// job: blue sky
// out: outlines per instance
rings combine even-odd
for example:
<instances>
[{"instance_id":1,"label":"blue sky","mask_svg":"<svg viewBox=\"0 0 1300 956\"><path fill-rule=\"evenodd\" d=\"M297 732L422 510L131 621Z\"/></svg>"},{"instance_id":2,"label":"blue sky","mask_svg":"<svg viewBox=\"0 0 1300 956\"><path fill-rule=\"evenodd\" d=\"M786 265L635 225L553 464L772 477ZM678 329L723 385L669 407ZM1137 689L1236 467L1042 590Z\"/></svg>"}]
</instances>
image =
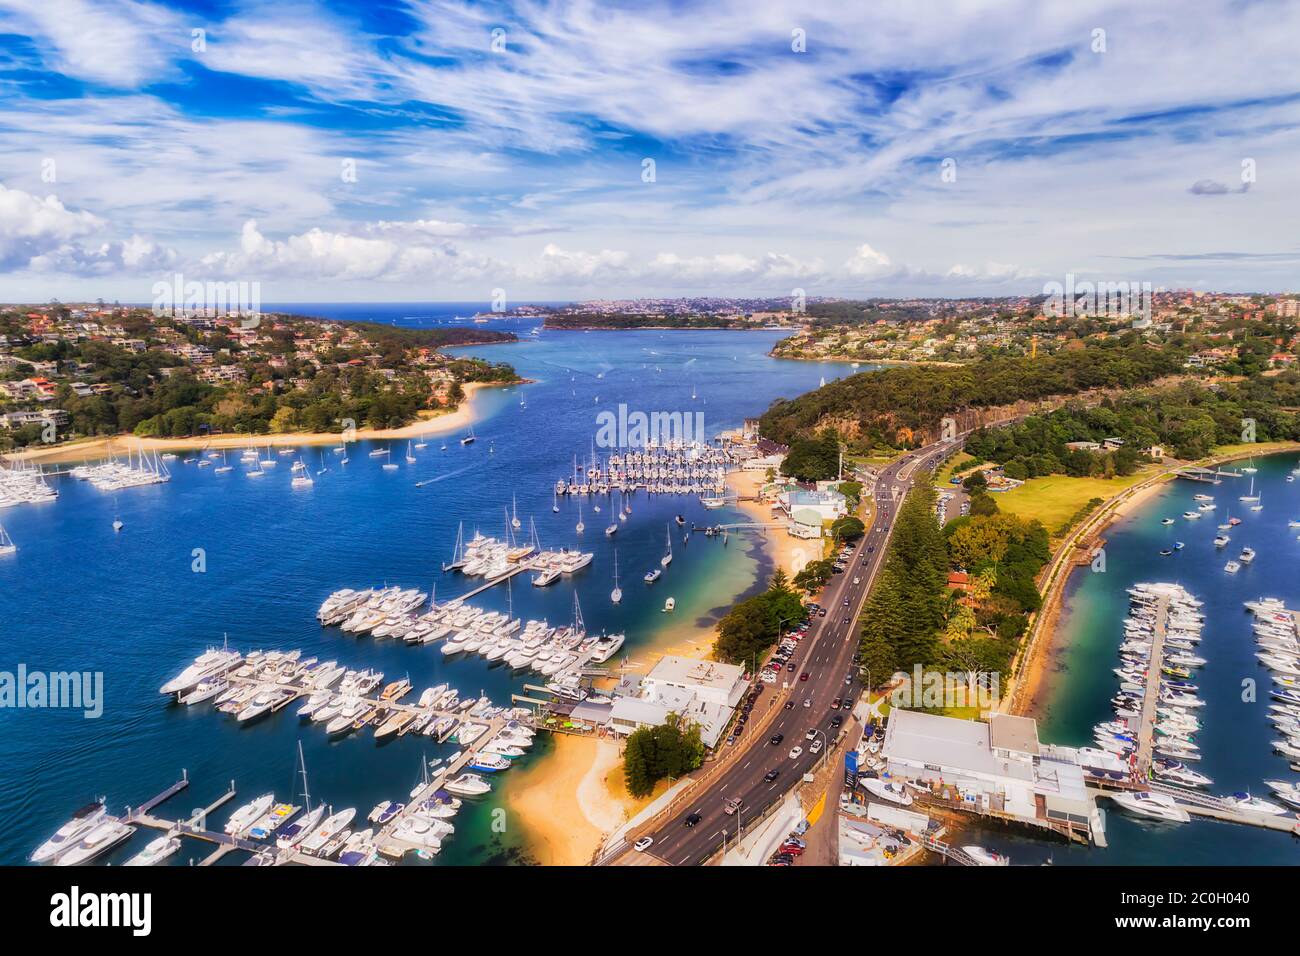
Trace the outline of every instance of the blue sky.
<instances>
[{"instance_id":1,"label":"blue sky","mask_svg":"<svg viewBox=\"0 0 1300 956\"><path fill-rule=\"evenodd\" d=\"M1300 6L1279 1L1045 4L1038 0L782 4L725 0L707 3L271 3L0 0L0 301L100 296L147 302L153 283L178 271L188 278L260 281L263 301L488 299L498 287L515 300L678 294L993 295L1032 293L1065 276L1151 281L1167 287L1276 291L1296 288L1300 204Z\"/></svg>"}]
</instances>

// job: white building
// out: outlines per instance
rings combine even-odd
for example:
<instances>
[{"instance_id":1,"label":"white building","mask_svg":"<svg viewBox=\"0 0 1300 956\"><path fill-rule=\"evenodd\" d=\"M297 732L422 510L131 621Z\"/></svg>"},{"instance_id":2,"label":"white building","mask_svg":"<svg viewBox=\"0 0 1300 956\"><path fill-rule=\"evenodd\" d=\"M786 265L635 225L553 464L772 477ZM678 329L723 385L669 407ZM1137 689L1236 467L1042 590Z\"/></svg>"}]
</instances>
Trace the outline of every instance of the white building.
<instances>
[{"instance_id":1,"label":"white building","mask_svg":"<svg viewBox=\"0 0 1300 956\"><path fill-rule=\"evenodd\" d=\"M749 686L741 666L669 655L661 659L639 683L640 696L616 697L610 713L609 726L616 732L626 735L641 727L661 725L670 713L675 713L700 726L702 740L709 747L715 746L736 707Z\"/></svg>"},{"instance_id":2,"label":"white building","mask_svg":"<svg viewBox=\"0 0 1300 956\"><path fill-rule=\"evenodd\" d=\"M920 712L896 709L891 712L882 753L891 776L937 786L953 794L971 811L1056 829L1069 828L1104 842L1103 822L1086 787L1083 769L1077 764L1057 757L1053 748L1041 748L1034 719L995 713L987 723L932 715Z\"/></svg>"}]
</instances>

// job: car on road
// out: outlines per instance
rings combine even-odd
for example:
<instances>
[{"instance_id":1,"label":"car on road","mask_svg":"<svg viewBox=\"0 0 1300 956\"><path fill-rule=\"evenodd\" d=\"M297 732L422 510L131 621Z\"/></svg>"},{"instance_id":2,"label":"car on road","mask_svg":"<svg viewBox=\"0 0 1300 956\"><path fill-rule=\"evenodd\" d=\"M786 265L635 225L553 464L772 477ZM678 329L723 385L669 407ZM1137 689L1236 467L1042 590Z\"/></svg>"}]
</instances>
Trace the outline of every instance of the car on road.
<instances>
[{"instance_id":1,"label":"car on road","mask_svg":"<svg viewBox=\"0 0 1300 956\"><path fill-rule=\"evenodd\" d=\"M810 728L805 735L805 739L810 741L815 739L819 731L815 728Z\"/></svg>"},{"instance_id":2,"label":"car on road","mask_svg":"<svg viewBox=\"0 0 1300 956\"><path fill-rule=\"evenodd\" d=\"M779 853L789 854L795 857L799 856L803 853L805 848L797 843L788 842L781 845L779 849Z\"/></svg>"},{"instance_id":3,"label":"car on road","mask_svg":"<svg viewBox=\"0 0 1300 956\"><path fill-rule=\"evenodd\" d=\"M827 613L826 609L823 608L818 610L818 617L825 617Z\"/></svg>"},{"instance_id":4,"label":"car on road","mask_svg":"<svg viewBox=\"0 0 1300 956\"><path fill-rule=\"evenodd\" d=\"M811 698L805 698L802 705L806 708L810 708L812 703Z\"/></svg>"},{"instance_id":5,"label":"car on road","mask_svg":"<svg viewBox=\"0 0 1300 956\"><path fill-rule=\"evenodd\" d=\"M836 714L830 718L830 723L833 728L839 728L843 721L842 715Z\"/></svg>"},{"instance_id":6,"label":"car on road","mask_svg":"<svg viewBox=\"0 0 1300 956\"><path fill-rule=\"evenodd\" d=\"M820 753L823 747L823 741L820 739L815 739L810 746L809 751L813 755Z\"/></svg>"},{"instance_id":7,"label":"car on road","mask_svg":"<svg viewBox=\"0 0 1300 956\"><path fill-rule=\"evenodd\" d=\"M684 826L688 828L694 828L702 819L701 814L693 812L687 816L684 822Z\"/></svg>"},{"instance_id":8,"label":"car on road","mask_svg":"<svg viewBox=\"0 0 1300 956\"><path fill-rule=\"evenodd\" d=\"M802 755L803 751L801 746L794 746L789 752L789 759L796 759Z\"/></svg>"},{"instance_id":9,"label":"car on road","mask_svg":"<svg viewBox=\"0 0 1300 956\"><path fill-rule=\"evenodd\" d=\"M852 675L847 675L844 680L845 685L847 686L851 685L853 680Z\"/></svg>"},{"instance_id":10,"label":"car on road","mask_svg":"<svg viewBox=\"0 0 1300 956\"><path fill-rule=\"evenodd\" d=\"M783 734L779 733L774 733L769 739L769 743L774 746L778 745L784 740Z\"/></svg>"},{"instance_id":11,"label":"car on road","mask_svg":"<svg viewBox=\"0 0 1300 956\"><path fill-rule=\"evenodd\" d=\"M838 697L833 699L831 705L832 709L838 709L841 703L842 698Z\"/></svg>"},{"instance_id":12,"label":"car on road","mask_svg":"<svg viewBox=\"0 0 1300 956\"><path fill-rule=\"evenodd\" d=\"M809 673L805 671L805 672L801 673L799 680L802 682L806 682L809 678Z\"/></svg>"},{"instance_id":13,"label":"car on road","mask_svg":"<svg viewBox=\"0 0 1300 956\"><path fill-rule=\"evenodd\" d=\"M842 701L841 705L841 709L847 710L851 710L854 703L853 698L849 697L845 697Z\"/></svg>"},{"instance_id":14,"label":"car on road","mask_svg":"<svg viewBox=\"0 0 1300 956\"><path fill-rule=\"evenodd\" d=\"M780 773L779 769L772 769L764 776L764 780L768 782L772 782L776 780Z\"/></svg>"},{"instance_id":15,"label":"car on road","mask_svg":"<svg viewBox=\"0 0 1300 956\"><path fill-rule=\"evenodd\" d=\"M645 836L638 840L634 844L634 849L638 852L643 852L649 848L653 843L653 837L649 836Z\"/></svg>"},{"instance_id":16,"label":"car on road","mask_svg":"<svg viewBox=\"0 0 1300 956\"><path fill-rule=\"evenodd\" d=\"M845 597L844 601L843 602L843 606L847 607L850 606L851 600L849 597Z\"/></svg>"},{"instance_id":17,"label":"car on road","mask_svg":"<svg viewBox=\"0 0 1300 956\"><path fill-rule=\"evenodd\" d=\"M789 700L784 704L784 709L788 710L793 708L795 706L795 702L793 700Z\"/></svg>"},{"instance_id":18,"label":"car on road","mask_svg":"<svg viewBox=\"0 0 1300 956\"><path fill-rule=\"evenodd\" d=\"M853 583L855 586L860 584L860 578L856 576L853 579Z\"/></svg>"},{"instance_id":19,"label":"car on road","mask_svg":"<svg viewBox=\"0 0 1300 956\"><path fill-rule=\"evenodd\" d=\"M733 815L744 806L742 798L737 797L727 801L724 807L724 812L728 815Z\"/></svg>"}]
</instances>

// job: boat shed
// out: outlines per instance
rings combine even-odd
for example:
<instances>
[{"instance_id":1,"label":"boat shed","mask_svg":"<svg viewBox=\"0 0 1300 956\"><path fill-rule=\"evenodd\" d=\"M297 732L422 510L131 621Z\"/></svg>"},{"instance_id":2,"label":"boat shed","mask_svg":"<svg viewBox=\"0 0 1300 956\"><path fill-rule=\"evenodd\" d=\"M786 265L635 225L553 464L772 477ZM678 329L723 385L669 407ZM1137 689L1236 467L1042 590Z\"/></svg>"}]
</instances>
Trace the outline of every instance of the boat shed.
<instances>
[{"instance_id":1,"label":"boat shed","mask_svg":"<svg viewBox=\"0 0 1300 956\"><path fill-rule=\"evenodd\" d=\"M945 799L973 812L1097 838L1103 826L1091 795L1087 789L1083 769L1075 763L1054 758L1040 746L1035 720L996 713L986 722L966 720L896 709L890 715L882 752L891 777L908 780L947 795Z\"/></svg>"}]
</instances>

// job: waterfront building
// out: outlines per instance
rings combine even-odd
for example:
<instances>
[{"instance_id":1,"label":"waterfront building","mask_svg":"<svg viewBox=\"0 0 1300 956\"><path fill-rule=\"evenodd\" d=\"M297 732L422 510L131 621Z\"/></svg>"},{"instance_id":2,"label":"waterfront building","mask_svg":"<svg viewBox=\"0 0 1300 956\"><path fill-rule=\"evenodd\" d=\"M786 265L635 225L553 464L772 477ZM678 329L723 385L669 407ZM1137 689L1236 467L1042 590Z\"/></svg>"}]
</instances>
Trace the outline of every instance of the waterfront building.
<instances>
[{"instance_id":1,"label":"waterfront building","mask_svg":"<svg viewBox=\"0 0 1300 956\"><path fill-rule=\"evenodd\" d=\"M639 728L664 724L669 714L677 714L699 726L703 742L709 747L715 746L749 685L741 666L670 655L663 657L640 681L637 696L617 696L612 704L608 726L617 733L627 735Z\"/></svg>"},{"instance_id":2,"label":"waterfront building","mask_svg":"<svg viewBox=\"0 0 1300 956\"><path fill-rule=\"evenodd\" d=\"M957 719L895 708L890 716L882 753L891 776L947 792L964 809L984 815L1087 836L1100 843L1104 839L1102 819L1087 788L1083 768L1055 748L1040 746L1036 722L1029 718L994 713L987 722Z\"/></svg>"}]
</instances>

